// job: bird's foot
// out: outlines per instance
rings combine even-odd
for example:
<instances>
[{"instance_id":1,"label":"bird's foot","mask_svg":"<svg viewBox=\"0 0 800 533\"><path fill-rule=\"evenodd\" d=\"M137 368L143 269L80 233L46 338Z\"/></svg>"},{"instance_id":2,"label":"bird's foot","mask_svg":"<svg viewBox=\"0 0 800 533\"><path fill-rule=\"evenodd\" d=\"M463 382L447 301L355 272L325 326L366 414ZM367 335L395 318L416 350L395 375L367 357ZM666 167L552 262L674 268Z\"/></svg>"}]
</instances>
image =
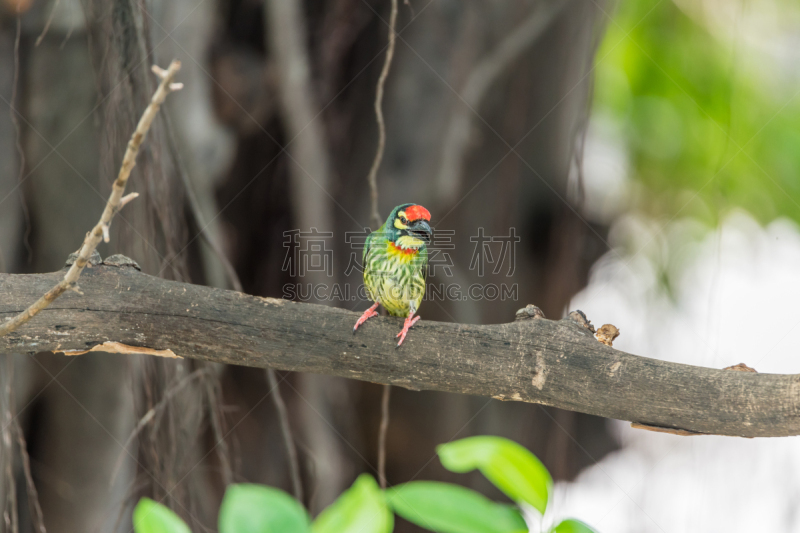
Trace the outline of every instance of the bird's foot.
<instances>
[{"instance_id":1,"label":"bird's foot","mask_svg":"<svg viewBox=\"0 0 800 533\"><path fill-rule=\"evenodd\" d=\"M412 319L411 317L406 318L405 320L403 329L395 336L400 338L397 345L398 348L402 344L409 330L420 318L420 316L417 316Z\"/></svg>"},{"instance_id":2,"label":"bird's foot","mask_svg":"<svg viewBox=\"0 0 800 533\"><path fill-rule=\"evenodd\" d=\"M365 311L362 315L357 321L353 329L353 333L355 333L358 327L368 320L368 319L378 315L376 309L379 305L377 303Z\"/></svg>"}]
</instances>

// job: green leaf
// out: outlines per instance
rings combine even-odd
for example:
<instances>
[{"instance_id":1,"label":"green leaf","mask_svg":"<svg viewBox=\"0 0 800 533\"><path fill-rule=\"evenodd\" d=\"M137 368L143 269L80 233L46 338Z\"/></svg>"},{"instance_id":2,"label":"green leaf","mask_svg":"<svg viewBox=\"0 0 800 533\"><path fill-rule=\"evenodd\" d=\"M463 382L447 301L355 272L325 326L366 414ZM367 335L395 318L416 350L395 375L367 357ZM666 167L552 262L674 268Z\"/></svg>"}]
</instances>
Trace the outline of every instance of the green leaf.
<instances>
[{"instance_id":1,"label":"green leaf","mask_svg":"<svg viewBox=\"0 0 800 533\"><path fill-rule=\"evenodd\" d=\"M386 497L389 504L398 515L417 525L438 533L527 533L528 529L524 520L519 511L513 506L493 502L476 492L469 489L448 483L420 481L403 484L387 490Z\"/></svg>"},{"instance_id":2,"label":"green leaf","mask_svg":"<svg viewBox=\"0 0 800 533\"><path fill-rule=\"evenodd\" d=\"M219 522L219 533L309 533L309 518L303 506L292 497L283 491L266 486L251 484L237 484L229 486L226 492L220 509Z\"/></svg>"},{"instance_id":3,"label":"green leaf","mask_svg":"<svg viewBox=\"0 0 800 533\"><path fill-rule=\"evenodd\" d=\"M190 529L184 521L176 514L167 507L148 498L142 498L136 506L133 513L134 532L139 533L191 533Z\"/></svg>"},{"instance_id":4,"label":"green leaf","mask_svg":"<svg viewBox=\"0 0 800 533\"><path fill-rule=\"evenodd\" d=\"M312 533L392 533L394 522L393 515L386 502L384 495L373 477L367 474L363 474L357 478L353 485L319 515L312 525Z\"/></svg>"},{"instance_id":5,"label":"green leaf","mask_svg":"<svg viewBox=\"0 0 800 533\"><path fill-rule=\"evenodd\" d=\"M550 530L550 533L597 533L591 527L580 521L573 519L566 519Z\"/></svg>"},{"instance_id":6,"label":"green leaf","mask_svg":"<svg viewBox=\"0 0 800 533\"><path fill-rule=\"evenodd\" d=\"M532 453L522 446L510 440L501 437L487 436L476 436L437 446L437 451L444 467L454 472L463 473L478 469L495 485L516 502L526 502L544 515L553 481L546 468Z\"/></svg>"}]
</instances>

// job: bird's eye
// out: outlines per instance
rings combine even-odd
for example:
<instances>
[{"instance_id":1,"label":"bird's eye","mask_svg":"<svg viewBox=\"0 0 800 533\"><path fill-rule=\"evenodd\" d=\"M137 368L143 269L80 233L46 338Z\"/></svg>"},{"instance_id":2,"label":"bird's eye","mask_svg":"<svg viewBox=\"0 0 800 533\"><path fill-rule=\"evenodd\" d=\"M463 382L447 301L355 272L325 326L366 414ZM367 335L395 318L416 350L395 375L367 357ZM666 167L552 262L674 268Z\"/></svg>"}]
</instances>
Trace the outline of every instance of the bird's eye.
<instances>
[{"instance_id":1,"label":"bird's eye","mask_svg":"<svg viewBox=\"0 0 800 533\"><path fill-rule=\"evenodd\" d=\"M403 225L407 225L408 224L408 220L404 217L400 217L400 220Z\"/></svg>"}]
</instances>

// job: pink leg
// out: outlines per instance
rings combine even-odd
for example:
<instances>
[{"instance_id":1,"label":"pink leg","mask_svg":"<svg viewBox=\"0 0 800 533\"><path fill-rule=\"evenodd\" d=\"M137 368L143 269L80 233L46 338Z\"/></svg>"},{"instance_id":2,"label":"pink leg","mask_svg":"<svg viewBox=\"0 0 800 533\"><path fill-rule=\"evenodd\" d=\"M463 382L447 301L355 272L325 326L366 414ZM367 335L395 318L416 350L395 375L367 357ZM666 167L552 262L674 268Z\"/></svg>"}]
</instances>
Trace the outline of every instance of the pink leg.
<instances>
[{"instance_id":1,"label":"pink leg","mask_svg":"<svg viewBox=\"0 0 800 533\"><path fill-rule=\"evenodd\" d=\"M376 310L380 303L376 302L376 303L363 313L356 323L353 329L354 335L357 329L357 328L365 322L370 318L378 315L378 312Z\"/></svg>"},{"instance_id":2,"label":"pink leg","mask_svg":"<svg viewBox=\"0 0 800 533\"><path fill-rule=\"evenodd\" d=\"M401 337L397 345L399 347L403 342L409 330L421 317L419 316L413 317L413 312L411 312L404 322L404 326L400 333L397 334L396 337Z\"/></svg>"}]
</instances>

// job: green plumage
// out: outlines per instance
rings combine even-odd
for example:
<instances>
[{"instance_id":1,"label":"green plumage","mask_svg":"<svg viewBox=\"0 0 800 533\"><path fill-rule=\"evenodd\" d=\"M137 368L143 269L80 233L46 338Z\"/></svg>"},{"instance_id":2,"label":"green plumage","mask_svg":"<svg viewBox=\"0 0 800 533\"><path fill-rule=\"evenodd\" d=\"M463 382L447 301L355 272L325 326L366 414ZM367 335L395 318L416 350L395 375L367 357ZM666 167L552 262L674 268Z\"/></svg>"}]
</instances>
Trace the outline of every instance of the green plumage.
<instances>
[{"instance_id":1,"label":"green plumage","mask_svg":"<svg viewBox=\"0 0 800 533\"><path fill-rule=\"evenodd\" d=\"M407 317L411 311L416 312L425 294L427 273L428 257L427 247L424 242L417 248L409 248L405 250L398 248L398 241L402 245L405 239L412 239L404 231L394 226L398 211L414 204L405 204L395 208L381 227L367 237L363 254L364 282L369 296L372 300L381 304L391 316Z\"/></svg>"}]
</instances>

